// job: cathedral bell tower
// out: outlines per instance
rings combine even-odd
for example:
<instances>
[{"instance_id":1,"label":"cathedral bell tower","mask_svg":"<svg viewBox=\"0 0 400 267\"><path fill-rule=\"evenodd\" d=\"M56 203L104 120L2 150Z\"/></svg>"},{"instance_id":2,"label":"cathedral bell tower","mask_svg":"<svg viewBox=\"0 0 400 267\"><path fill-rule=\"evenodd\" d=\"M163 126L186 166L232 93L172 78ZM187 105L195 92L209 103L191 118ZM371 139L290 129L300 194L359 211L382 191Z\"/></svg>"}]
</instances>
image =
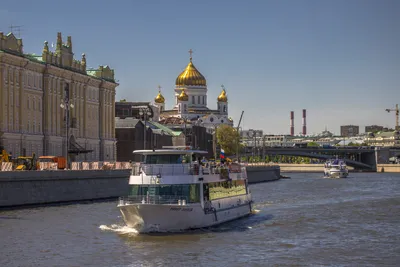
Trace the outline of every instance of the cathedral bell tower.
<instances>
[{"instance_id":1,"label":"cathedral bell tower","mask_svg":"<svg viewBox=\"0 0 400 267\"><path fill-rule=\"evenodd\" d=\"M218 110L221 115L227 115L228 113L228 100L226 92L224 85L221 85L222 89L221 93L220 94L217 99L217 106Z\"/></svg>"},{"instance_id":2,"label":"cathedral bell tower","mask_svg":"<svg viewBox=\"0 0 400 267\"><path fill-rule=\"evenodd\" d=\"M156 96L154 100L155 104L159 109L160 113L164 111L165 109L165 99L161 93L161 86L158 86L159 92L157 96Z\"/></svg>"},{"instance_id":3,"label":"cathedral bell tower","mask_svg":"<svg viewBox=\"0 0 400 267\"><path fill-rule=\"evenodd\" d=\"M178 113L179 117L186 117L186 116L188 113L188 104L189 98L185 91L185 89L183 89L177 99L178 105L177 103L178 109Z\"/></svg>"}]
</instances>

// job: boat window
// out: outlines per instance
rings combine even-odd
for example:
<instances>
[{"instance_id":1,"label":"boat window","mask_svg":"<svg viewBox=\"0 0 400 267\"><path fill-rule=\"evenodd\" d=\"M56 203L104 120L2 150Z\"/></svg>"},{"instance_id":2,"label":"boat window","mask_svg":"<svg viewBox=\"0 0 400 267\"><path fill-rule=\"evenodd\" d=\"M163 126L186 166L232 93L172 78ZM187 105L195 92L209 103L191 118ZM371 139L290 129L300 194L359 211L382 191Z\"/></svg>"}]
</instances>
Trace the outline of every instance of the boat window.
<instances>
[{"instance_id":1,"label":"boat window","mask_svg":"<svg viewBox=\"0 0 400 267\"><path fill-rule=\"evenodd\" d=\"M200 184L180 184L178 185L131 185L130 195L135 197L136 196L143 196L147 195L152 196L158 196L167 198L174 197L185 197L189 203L196 203L200 202Z\"/></svg>"},{"instance_id":2,"label":"boat window","mask_svg":"<svg viewBox=\"0 0 400 267\"><path fill-rule=\"evenodd\" d=\"M245 181L243 180L236 180L232 181L225 181L219 182L209 183L208 189L209 195L210 200L213 200L221 198L229 197L246 194L246 190Z\"/></svg>"},{"instance_id":3,"label":"boat window","mask_svg":"<svg viewBox=\"0 0 400 267\"><path fill-rule=\"evenodd\" d=\"M148 164L173 164L182 163L183 157L185 155L177 155L175 154L167 155L163 154L165 155L147 155L146 158L145 163Z\"/></svg>"}]
</instances>

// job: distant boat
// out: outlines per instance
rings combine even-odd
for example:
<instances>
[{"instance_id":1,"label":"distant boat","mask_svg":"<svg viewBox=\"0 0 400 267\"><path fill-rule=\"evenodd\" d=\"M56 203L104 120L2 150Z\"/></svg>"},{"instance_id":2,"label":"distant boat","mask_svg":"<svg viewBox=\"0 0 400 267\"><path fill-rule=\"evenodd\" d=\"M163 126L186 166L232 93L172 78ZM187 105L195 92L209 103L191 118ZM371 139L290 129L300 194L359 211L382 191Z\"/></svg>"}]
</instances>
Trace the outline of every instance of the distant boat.
<instances>
[{"instance_id":1,"label":"distant boat","mask_svg":"<svg viewBox=\"0 0 400 267\"><path fill-rule=\"evenodd\" d=\"M327 178L346 178L348 175L348 169L346 164L344 160L335 158L337 159L331 159L325 162L324 167L324 177Z\"/></svg>"}]
</instances>

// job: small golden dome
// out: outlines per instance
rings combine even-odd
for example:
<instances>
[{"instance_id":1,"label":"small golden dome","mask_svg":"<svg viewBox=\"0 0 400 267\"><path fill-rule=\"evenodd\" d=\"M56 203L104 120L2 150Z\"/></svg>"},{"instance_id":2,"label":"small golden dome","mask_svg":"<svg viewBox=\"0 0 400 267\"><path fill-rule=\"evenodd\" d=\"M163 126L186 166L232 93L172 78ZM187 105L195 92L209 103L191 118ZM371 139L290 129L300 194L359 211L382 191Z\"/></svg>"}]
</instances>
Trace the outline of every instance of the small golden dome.
<instances>
[{"instance_id":1,"label":"small golden dome","mask_svg":"<svg viewBox=\"0 0 400 267\"><path fill-rule=\"evenodd\" d=\"M157 103L161 104L165 103L165 99L161 93L160 89L159 92L157 96L156 96L154 100L156 104Z\"/></svg>"},{"instance_id":2,"label":"small golden dome","mask_svg":"<svg viewBox=\"0 0 400 267\"><path fill-rule=\"evenodd\" d=\"M184 89L183 89L181 93L178 97L178 100L181 101L188 101L189 98Z\"/></svg>"},{"instance_id":3,"label":"small golden dome","mask_svg":"<svg viewBox=\"0 0 400 267\"><path fill-rule=\"evenodd\" d=\"M206 86L206 80L204 76L198 71L192 62L192 57L190 57L190 61L189 63L183 72L177 77L176 82L176 86Z\"/></svg>"},{"instance_id":4,"label":"small golden dome","mask_svg":"<svg viewBox=\"0 0 400 267\"><path fill-rule=\"evenodd\" d=\"M228 101L225 89L224 88L220 94L217 99L219 103L220 102L226 102Z\"/></svg>"}]
</instances>

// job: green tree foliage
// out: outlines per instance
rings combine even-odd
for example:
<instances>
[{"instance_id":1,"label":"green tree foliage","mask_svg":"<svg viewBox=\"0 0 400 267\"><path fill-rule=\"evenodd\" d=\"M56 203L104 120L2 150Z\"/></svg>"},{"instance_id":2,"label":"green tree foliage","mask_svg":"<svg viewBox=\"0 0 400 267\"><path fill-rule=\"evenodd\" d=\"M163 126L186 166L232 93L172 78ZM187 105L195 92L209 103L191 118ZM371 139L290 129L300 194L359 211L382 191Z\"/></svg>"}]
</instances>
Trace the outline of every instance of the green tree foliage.
<instances>
[{"instance_id":1,"label":"green tree foliage","mask_svg":"<svg viewBox=\"0 0 400 267\"><path fill-rule=\"evenodd\" d=\"M223 150L224 149L226 155L231 155L236 154L237 146L239 142L240 139L239 134L236 129L231 126L223 124L217 128L216 135L217 141Z\"/></svg>"},{"instance_id":2,"label":"green tree foliage","mask_svg":"<svg viewBox=\"0 0 400 267\"><path fill-rule=\"evenodd\" d=\"M314 142L308 142L307 145L307 147L319 147L320 145L318 143Z\"/></svg>"}]
</instances>

